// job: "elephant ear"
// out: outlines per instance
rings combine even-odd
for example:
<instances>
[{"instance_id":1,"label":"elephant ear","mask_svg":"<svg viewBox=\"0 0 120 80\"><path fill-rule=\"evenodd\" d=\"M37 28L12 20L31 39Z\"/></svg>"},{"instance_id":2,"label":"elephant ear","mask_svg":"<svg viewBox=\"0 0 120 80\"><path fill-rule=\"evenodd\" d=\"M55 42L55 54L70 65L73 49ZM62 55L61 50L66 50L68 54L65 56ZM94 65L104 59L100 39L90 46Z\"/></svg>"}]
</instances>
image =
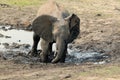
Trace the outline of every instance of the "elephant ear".
<instances>
[{"instance_id":1,"label":"elephant ear","mask_svg":"<svg viewBox=\"0 0 120 80\"><path fill-rule=\"evenodd\" d=\"M74 14L71 15L64 19L67 21L68 21L69 25L70 32L70 36L68 40L68 43L72 42L75 38L76 39L80 32L80 20L78 16Z\"/></svg>"}]
</instances>

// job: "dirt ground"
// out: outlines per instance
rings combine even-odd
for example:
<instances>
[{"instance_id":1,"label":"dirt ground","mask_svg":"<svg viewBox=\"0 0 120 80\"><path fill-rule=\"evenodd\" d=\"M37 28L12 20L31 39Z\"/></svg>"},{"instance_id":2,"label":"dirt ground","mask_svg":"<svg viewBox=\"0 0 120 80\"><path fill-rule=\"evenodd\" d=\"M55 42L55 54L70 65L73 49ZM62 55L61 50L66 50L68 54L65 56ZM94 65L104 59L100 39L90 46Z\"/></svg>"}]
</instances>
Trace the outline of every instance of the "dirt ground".
<instances>
[{"instance_id":1,"label":"dirt ground","mask_svg":"<svg viewBox=\"0 0 120 80\"><path fill-rule=\"evenodd\" d=\"M6 61L0 60L1 65L0 66L0 80L119 80L120 76L120 68L119 70L120 65L116 64L111 64L99 65L83 64L79 65L67 64L42 64L42 63L38 65L39 64L16 64L10 61Z\"/></svg>"},{"instance_id":2,"label":"dirt ground","mask_svg":"<svg viewBox=\"0 0 120 80\"><path fill-rule=\"evenodd\" d=\"M56 0L58 3L64 5L64 7L68 9L70 11L69 12L77 14L80 18L81 19L81 23L80 28L81 32L77 39L73 42L72 46L69 47L72 49L76 48L78 49L82 52L96 52L108 54L112 57L110 57L110 62L106 64L100 65L94 65L90 63L74 64L46 64L40 63L42 64L19 64L12 62L14 61L4 60L0 55L0 80L119 80L120 78L120 1L118 0L68 0ZM39 10L39 5L34 5L30 6L20 7L12 5L7 6L5 5L0 5L0 25L10 25L14 27L20 28L24 28L29 25L28 24L32 22L32 21L36 15L38 8Z\"/></svg>"}]
</instances>

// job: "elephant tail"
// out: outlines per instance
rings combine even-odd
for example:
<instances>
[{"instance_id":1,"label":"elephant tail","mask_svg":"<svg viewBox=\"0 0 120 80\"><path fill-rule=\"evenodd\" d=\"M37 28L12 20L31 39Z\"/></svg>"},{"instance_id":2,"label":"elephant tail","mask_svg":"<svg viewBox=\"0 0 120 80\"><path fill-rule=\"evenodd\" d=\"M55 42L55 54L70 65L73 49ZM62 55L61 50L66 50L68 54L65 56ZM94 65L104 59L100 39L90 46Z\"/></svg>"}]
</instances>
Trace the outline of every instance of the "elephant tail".
<instances>
[{"instance_id":1,"label":"elephant tail","mask_svg":"<svg viewBox=\"0 0 120 80\"><path fill-rule=\"evenodd\" d=\"M26 30L31 31L32 31L32 24L29 24L26 28Z\"/></svg>"}]
</instances>

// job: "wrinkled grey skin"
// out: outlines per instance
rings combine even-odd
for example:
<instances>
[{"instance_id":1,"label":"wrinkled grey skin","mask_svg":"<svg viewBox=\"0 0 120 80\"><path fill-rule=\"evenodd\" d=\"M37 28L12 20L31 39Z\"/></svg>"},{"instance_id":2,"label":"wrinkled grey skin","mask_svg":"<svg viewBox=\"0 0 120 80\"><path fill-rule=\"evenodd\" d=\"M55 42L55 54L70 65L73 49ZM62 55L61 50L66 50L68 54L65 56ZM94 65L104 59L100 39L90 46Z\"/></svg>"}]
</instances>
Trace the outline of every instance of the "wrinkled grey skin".
<instances>
[{"instance_id":1,"label":"wrinkled grey skin","mask_svg":"<svg viewBox=\"0 0 120 80\"><path fill-rule=\"evenodd\" d=\"M32 48L31 53L32 56L36 56L37 54L37 46L40 39L41 37L41 47L42 53L41 51L40 57L42 62L48 62L49 58L48 60L48 55L52 53L52 44L56 42L56 50L55 54L56 54L55 58L51 61L52 63L63 62L61 63L65 62L65 59L67 51L67 47L68 43L70 43L75 39L76 39L79 34L79 32L80 28L79 30L80 19L75 14L69 15L69 13L61 8L57 3L53 2L52 2L48 4L46 4L45 3L45 7L43 6L41 7L43 8L38 11L37 18L33 21L32 26L32 28L34 32L33 40L33 44ZM51 7L51 9L44 12L47 12L45 13L41 11L44 10L45 10L46 6L47 5L47 7ZM53 6L50 6L51 5Z\"/></svg>"}]
</instances>

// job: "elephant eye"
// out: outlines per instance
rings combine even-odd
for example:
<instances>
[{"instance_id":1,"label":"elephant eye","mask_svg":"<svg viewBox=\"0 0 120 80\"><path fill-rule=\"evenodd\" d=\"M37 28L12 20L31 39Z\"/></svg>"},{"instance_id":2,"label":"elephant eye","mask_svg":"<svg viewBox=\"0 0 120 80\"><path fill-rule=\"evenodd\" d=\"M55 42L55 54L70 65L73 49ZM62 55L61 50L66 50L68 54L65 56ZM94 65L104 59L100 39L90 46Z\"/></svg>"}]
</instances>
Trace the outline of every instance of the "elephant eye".
<instances>
[{"instance_id":1,"label":"elephant eye","mask_svg":"<svg viewBox=\"0 0 120 80\"><path fill-rule=\"evenodd\" d=\"M75 20L76 25L78 22L78 20Z\"/></svg>"}]
</instances>

